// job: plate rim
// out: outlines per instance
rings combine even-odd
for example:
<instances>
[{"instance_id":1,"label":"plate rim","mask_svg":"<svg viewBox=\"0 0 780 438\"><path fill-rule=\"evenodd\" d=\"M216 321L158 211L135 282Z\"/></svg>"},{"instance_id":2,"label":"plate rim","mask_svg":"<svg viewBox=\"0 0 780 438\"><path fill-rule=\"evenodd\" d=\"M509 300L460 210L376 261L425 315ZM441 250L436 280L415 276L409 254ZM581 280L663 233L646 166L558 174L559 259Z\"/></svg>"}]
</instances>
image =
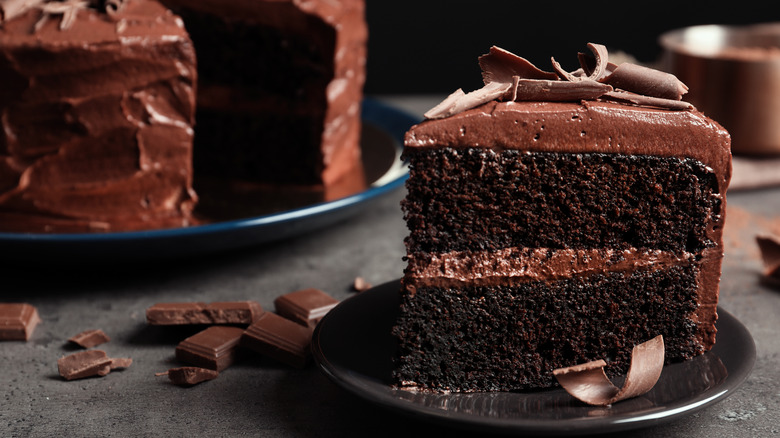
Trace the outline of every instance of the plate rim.
<instances>
[{"instance_id":1,"label":"plate rim","mask_svg":"<svg viewBox=\"0 0 780 438\"><path fill-rule=\"evenodd\" d=\"M521 432L561 436L624 431L673 422L703 409L723 400L739 388L750 375L755 365L756 357L755 341L747 328L735 317L718 305L719 335L724 325L736 332L724 334L740 337L749 353L742 357L737 370L727 369L727 375L722 383L697 394L690 399L681 399L658 412L635 415L623 414L612 417L583 417L567 420L504 419L443 410L417 404L413 401L394 398L388 396L372 397L339 371L331 362L321 347L322 332L339 314L338 308L348 301L365 299L371 293L383 293L383 289L400 288L400 279L387 282L345 300L325 316L316 327L312 339L311 348L314 361L320 371L341 388L362 399L395 412L416 418L471 430L500 433ZM376 381L372 377L359 374L365 378L387 387L386 383ZM558 387L549 391L564 391Z\"/></svg>"}]
</instances>

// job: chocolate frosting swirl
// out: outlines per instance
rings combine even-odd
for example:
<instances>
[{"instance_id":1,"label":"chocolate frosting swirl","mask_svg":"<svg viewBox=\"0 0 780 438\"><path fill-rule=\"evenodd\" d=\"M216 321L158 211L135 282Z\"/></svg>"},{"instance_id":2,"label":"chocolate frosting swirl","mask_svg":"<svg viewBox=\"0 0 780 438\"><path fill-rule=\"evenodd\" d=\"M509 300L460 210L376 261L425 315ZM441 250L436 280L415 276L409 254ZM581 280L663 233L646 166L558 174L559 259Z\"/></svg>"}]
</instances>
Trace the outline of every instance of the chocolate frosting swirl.
<instances>
[{"instance_id":1,"label":"chocolate frosting swirl","mask_svg":"<svg viewBox=\"0 0 780 438\"><path fill-rule=\"evenodd\" d=\"M494 100L503 101L558 101L607 100L641 106L649 106L672 110L690 110L694 107L689 103L680 100L689 89L672 74L629 63L617 65L609 62L607 47L589 42L588 47L592 52L593 56L580 53L578 57L581 68L573 72L566 72L555 59L551 58L554 73L543 71L525 59L493 45L488 53L479 58L484 84L482 88L466 94L459 88L441 103L426 113L425 117L429 119L445 118Z\"/></svg>"}]
</instances>

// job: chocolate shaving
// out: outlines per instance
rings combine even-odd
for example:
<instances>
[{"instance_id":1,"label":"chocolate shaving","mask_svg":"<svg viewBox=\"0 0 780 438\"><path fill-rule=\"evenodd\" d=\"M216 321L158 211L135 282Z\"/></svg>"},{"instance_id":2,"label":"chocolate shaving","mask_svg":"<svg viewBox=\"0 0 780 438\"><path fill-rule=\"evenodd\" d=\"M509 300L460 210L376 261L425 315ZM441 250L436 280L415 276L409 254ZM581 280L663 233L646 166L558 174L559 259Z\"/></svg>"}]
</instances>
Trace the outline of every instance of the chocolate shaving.
<instances>
[{"instance_id":1,"label":"chocolate shaving","mask_svg":"<svg viewBox=\"0 0 780 438\"><path fill-rule=\"evenodd\" d=\"M10 20L18 16L22 15L27 11L36 7L44 2L46 0L2 0L0 3L0 23Z\"/></svg>"},{"instance_id":2,"label":"chocolate shaving","mask_svg":"<svg viewBox=\"0 0 780 438\"><path fill-rule=\"evenodd\" d=\"M613 90L612 87L592 80L584 80L576 82L540 80L518 79L510 92L513 92L512 100L517 101L562 101L593 100Z\"/></svg>"},{"instance_id":3,"label":"chocolate shaving","mask_svg":"<svg viewBox=\"0 0 780 438\"><path fill-rule=\"evenodd\" d=\"M664 346L663 339L660 335L644 343L634 346L629 370L622 388L615 387L604 372L605 361L599 360L569 367L554 370L553 374L564 389L574 397L588 404L600 406L607 406L619 401L639 396L648 392L658 380L662 371L664 362Z\"/></svg>"},{"instance_id":4,"label":"chocolate shaving","mask_svg":"<svg viewBox=\"0 0 780 438\"><path fill-rule=\"evenodd\" d=\"M483 55L478 58L479 65L483 71L482 75L485 85L494 82L511 83L513 75L528 79L555 80L559 77L554 73L541 70L527 60L508 51L493 45L490 49L488 54Z\"/></svg>"},{"instance_id":5,"label":"chocolate shaving","mask_svg":"<svg viewBox=\"0 0 780 438\"><path fill-rule=\"evenodd\" d=\"M648 106L676 110L691 110L695 107L690 103L685 101L659 98L621 91L612 91L600 96L600 99L633 104L640 106Z\"/></svg>"},{"instance_id":6,"label":"chocolate shaving","mask_svg":"<svg viewBox=\"0 0 780 438\"><path fill-rule=\"evenodd\" d=\"M608 61L608 49L601 44L587 43L594 56L578 53L581 68L569 73L552 57L551 62L556 73L544 72L525 59L493 45L488 54L479 57L484 86L467 94L460 88L423 115L428 119L445 118L494 100L503 101L574 101L602 99L627 104L656 107L672 110L691 110L694 106L680 100L688 88L673 75L628 63L618 66ZM617 92L618 87L623 91Z\"/></svg>"},{"instance_id":7,"label":"chocolate shaving","mask_svg":"<svg viewBox=\"0 0 780 438\"><path fill-rule=\"evenodd\" d=\"M780 281L780 237L773 235L758 235L756 239L762 258L764 265L763 275L774 280Z\"/></svg>"},{"instance_id":8,"label":"chocolate shaving","mask_svg":"<svg viewBox=\"0 0 780 438\"><path fill-rule=\"evenodd\" d=\"M506 94L512 86L512 83L492 82L477 90L465 94L462 89L458 89L439 104L424 114L425 118L430 119L445 118L499 98Z\"/></svg>"},{"instance_id":9,"label":"chocolate shaving","mask_svg":"<svg viewBox=\"0 0 780 438\"><path fill-rule=\"evenodd\" d=\"M623 63L618 66L608 75L599 80L602 82L611 85L616 88L629 91L643 95L679 101L688 91L688 87L675 76L671 74L636 64L628 63Z\"/></svg>"}]
</instances>

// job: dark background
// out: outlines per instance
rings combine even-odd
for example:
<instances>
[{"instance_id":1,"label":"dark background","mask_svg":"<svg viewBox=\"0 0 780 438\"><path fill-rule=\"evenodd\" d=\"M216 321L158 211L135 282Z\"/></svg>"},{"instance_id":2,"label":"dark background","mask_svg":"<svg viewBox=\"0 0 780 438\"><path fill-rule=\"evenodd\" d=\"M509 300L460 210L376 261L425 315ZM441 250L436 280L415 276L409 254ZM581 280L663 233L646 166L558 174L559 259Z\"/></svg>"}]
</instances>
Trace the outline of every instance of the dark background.
<instances>
[{"instance_id":1,"label":"dark background","mask_svg":"<svg viewBox=\"0 0 780 438\"><path fill-rule=\"evenodd\" d=\"M587 51L587 42L605 44L611 51L622 51L645 63L656 62L662 52L656 39L665 31L698 24L745 24L780 20L780 4L775 0L753 1L646 1L600 2L596 1L564 2L534 2L515 0L454 0L443 2L424 0L367 0L367 16L369 35L366 94L449 93L460 87L469 92L482 86L477 57L496 45L526 58L544 70L550 70L551 55L568 70L578 68L576 52Z\"/></svg>"}]
</instances>

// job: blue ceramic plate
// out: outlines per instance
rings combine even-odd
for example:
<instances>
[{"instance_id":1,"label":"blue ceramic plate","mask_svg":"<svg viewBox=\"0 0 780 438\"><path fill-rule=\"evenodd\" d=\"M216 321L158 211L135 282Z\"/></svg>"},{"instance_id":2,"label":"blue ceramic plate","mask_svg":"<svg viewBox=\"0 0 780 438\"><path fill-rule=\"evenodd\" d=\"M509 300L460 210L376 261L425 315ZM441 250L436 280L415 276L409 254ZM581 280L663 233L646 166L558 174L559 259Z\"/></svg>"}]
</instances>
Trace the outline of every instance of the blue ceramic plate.
<instances>
[{"instance_id":1,"label":"blue ceramic plate","mask_svg":"<svg viewBox=\"0 0 780 438\"><path fill-rule=\"evenodd\" d=\"M665 366L658 382L650 392L642 396L616 403L610 407L593 407L575 400L562 389L552 389L528 392L453 393L449 394L412 392L392 388L390 379L395 344L390 332L398 313L400 282L395 280L345 300L325 316L315 330L312 343L313 355L320 369L335 383L350 392L377 405L419 418L479 432L549 435L576 435L622 431L669 422L691 414L729 396L750 374L756 359L755 343L747 330L734 316L719 308L717 343L711 351L685 362Z\"/></svg>"},{"instance_id":2,"label":"blue ceramic plate","mask_svg":"<svg viewBox=\"0 0 780 438\"><path fill-rule=\"evenodd\" d=\"M363 127L361 143L366 185L363 189L351 195L328 201L312 201L301 196L298 206L293 201L271 213L241 215L244 205L232 205L231 215L197 226L134 232L67 234L0 233L0 258L21 262L37 260L84 261L129 261L194 256L261 244L294 236L336 223L363 209L373 201L403 185L408 175L406 168L399 159L404 132L413 124L419 122L417 118L379 101L366 99L363 105ZM223 198L221 193L200 193L203 205L210 203L208 197ZM241 197L226 198L237 200Z\"/></svg>"}]
</instances>

